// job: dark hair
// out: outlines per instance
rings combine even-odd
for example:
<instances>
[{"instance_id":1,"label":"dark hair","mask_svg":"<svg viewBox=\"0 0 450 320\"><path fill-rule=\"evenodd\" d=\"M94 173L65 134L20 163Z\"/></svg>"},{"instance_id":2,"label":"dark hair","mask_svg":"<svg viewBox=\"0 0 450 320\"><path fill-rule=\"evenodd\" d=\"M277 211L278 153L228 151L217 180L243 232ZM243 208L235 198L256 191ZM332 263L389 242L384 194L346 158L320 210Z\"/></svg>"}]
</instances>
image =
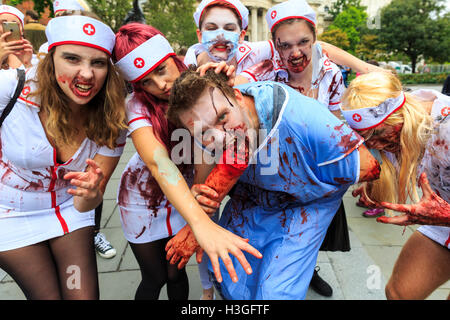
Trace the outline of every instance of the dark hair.
<instances>
[{"instance_id":1,"label":"dark hair","mask_svg":"<svg viewBox=\"0 0 450 320\"><path fill-rule=\"evenodd\" d=\"M26 15L30 16L33 20L37 20L39 19L39 15L33 10L27 10L26 13Z\"/></svg>"},{"instance_id":2,"label":"dark hair","mask_svg":"<svg viewBox=\"0 0 450 320\"><path fill-rule=\"evenodd\" d=\"M307 25L312 33L313 33L314 41L316 41L316 28L313 23L310 22L304 19L298 18L294 18L290 19L284 20L278 23L274 26L272 32L271 31L273 43L276 43L275 36L275 34L279 27L283 25L287 25L292 24L297 21L304 21Z\"/></svg>"},{"instance_id":3,"label":"dark hair","mask_svg":"<svg viewBox=\"0 0 450 320\"><path fill-rule=\"evenodd\" d=\"M217 87L229 98L235 98L234 89L227 84L228 79L225 74L221 73L217 74L213 69L209 69L204 76L200 76L199 72L196 72L194 66L190 66L188 70L182 73L180 77L173 84L171 91L167 113L167 118L178 127L184 127L179 118L180 113L190 110L208 86Z\"/></svg>"}]
</instances>

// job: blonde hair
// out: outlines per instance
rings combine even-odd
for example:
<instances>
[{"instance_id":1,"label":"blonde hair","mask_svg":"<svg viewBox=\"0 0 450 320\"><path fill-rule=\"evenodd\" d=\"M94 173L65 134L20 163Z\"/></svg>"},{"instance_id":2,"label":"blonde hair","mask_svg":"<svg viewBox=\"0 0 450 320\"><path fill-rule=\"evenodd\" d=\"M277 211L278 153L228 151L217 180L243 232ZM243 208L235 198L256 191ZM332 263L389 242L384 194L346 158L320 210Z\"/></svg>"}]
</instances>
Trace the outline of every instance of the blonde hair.
<instances>
[{"instance_id":1,"label":"blonde hair","mask_svg":"<svg viewBox=\"0 0 450 320\"><path fill-rule=\"evenodd\" d=\"M433 120L423 105L410 94L405 93L406 101L402 107L385 120L384 124L391 126L403 124L400 135L400 151L396 154L397 164L392 163L384 151L381 151L382 161L380 179L367 183L366 194L371 200L378 202L383 201L398 203L406 203L407 196L414 201L418 201L417 186L417 170L422 158L433 129ZM400 81L394 74L387 72L373 72L358 77L352 81L343 96L343 110L351 110L375 106L380 104L387 99L397 97L403 89Z\"/></svg>"}]
</instances>

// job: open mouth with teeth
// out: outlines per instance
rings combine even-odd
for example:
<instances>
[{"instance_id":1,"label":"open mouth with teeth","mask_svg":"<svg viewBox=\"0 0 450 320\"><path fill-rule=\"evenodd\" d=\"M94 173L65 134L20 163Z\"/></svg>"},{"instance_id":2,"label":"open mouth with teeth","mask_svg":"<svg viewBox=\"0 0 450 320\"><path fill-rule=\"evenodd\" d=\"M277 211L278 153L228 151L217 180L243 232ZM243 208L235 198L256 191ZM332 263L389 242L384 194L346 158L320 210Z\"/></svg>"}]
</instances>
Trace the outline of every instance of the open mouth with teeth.
<instances>
[{"instance_id":1,"label":"open mouth with teeth","mask_svg":"<svg viewBox=\"0 0 450 320\"><path fill-rule=\"evenodd\" d=\"M213 49L219 52L227 52L231 51L231 46L229 42L222 42L215 44L213 47Z\"/></svg>"},{"instance_id":2,"label":"open mouth with teeth","mask_svg":"<svg viewBox=\"0 0 450 320\"><path fill-rule=\"evenodd\" d=\"M72 87L72 92L73 90L74 94L80 97L88 97L92 94L94 86L91 84L75 83Z\"/></svg>"},{"instance_id":3,"label":"open mouth with teeth","mask_svg":"<svg viewBox=\"0 0 450 320\"><path fill-rule=\"evenodd\" d=\"M304 71L309 64L310 60L304 55L304 56L296 58L292 58L288 60L288 67L294 72L300 72Z\"/></svg>"}]
</instances>

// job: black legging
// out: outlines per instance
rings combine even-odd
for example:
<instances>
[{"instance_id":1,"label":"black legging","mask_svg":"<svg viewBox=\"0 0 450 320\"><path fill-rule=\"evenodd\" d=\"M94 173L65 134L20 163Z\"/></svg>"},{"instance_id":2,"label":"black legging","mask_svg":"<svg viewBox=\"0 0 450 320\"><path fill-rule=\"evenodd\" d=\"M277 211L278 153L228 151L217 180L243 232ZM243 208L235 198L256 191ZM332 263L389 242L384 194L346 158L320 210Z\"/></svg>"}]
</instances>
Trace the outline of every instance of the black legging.
<instances>
[{"instance_id":1,"label":"black legging","mask_svg":"<svg viewBox=\"0 0 450 320\"><path fill-rule=\"evenodd\" d=\"M177 265L171 265L166 259L166 254L165 247L170 238L166 238L148 243L140 244L136 244L130 243L131 248L135 256L140 267L142 278L141 282L138 287L135 296L135 300L158 300L161 289L167 283L167 293L169 300L187 300L189 292L189 283L185 268L178 270Z\"/></svg>"},{"instance_id":2,"label":"black legging","mask_svg":"<svg viewBox=\"0 0 450 320\"><path fill-rule=\"evenodd\" d=\"M0 252L0 267L4 270L14 279L25 295L28 300L80 299L84 300L99 299L99 291L96 258L93 241L93 227L86 227L74 231L68 234L39 243L21 248Z\"/></svg>"}]
</instances>

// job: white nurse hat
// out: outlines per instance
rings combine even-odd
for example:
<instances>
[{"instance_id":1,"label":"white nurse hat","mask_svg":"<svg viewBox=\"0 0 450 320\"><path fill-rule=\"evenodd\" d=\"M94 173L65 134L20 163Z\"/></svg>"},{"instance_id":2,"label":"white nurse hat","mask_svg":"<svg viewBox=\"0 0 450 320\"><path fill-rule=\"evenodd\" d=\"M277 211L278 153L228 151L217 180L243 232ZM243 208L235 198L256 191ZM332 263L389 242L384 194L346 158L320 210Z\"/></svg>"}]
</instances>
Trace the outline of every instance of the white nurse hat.
<instances>
[{"instance_id":1,"label":"white nurse hat","mask_svg":"<svg viewBox=\"0 0 450 320\"><path fill-rule=\"evenodd\" d=\"M242 29L246 29L248 25L248 20L249 12L247 8L243 5L241 1L237 0L202 0L197 9L194 13L194 19L197 26L198 27L199 27L201 18L206 8L216 3L217 2L224 2L228 3L234 7L238 13L242 22Z\"/></svg>"},{"instance_id":2,"label":"white nurse hat","mask_svg":"<svg viewBox=\"0 0 450 320\"><path fill-rule=\"evenodd\" d=\"M315 26L316 24L316 15L315 11L311 8L305 0L290 0L279 4L269 9L266 15L266 20L271 32L275 25L282 21L295 18L299 19L303 19L311 23Z\"/></svg>"},{"instance_id":3,"label":"white nurse hat","mask_svg":"<svg viewBox=\"0 0 450 320\"><path fill-rule=\"evenodd\" d=\"M77 0L55 0L53 4L53 9L55 14L56 13L61 11L72 10L77 10L86 11L86 7L85 9Z\"/></svg>"},{"instance_id":4,"label":"white nurse hat","mask_svg":"<svg viewBox=\"0 0 450 320\"><path fill-rule=\"evenodd\" d=\"M157 34L131 51L116 63L115 66L119 69L125 80L132 82L136 82L142 79L164 61L171 56L175 56L176 55L166 38L160 34Z\"/></svg>"},{"instance_id":5,"label":"white nurse hat","mask_svg":"<svg viewBox=\"0 0 450 320\"><path fill-rule=\"evenodd\" d=\"M85 16L75 15L71 16L63 16L52 19L48 24L45 31L49 45L48 50L51 50L55 46L67 44L76 44L91 47L105 52L110 56L112 52L115 44L115 35L109 26L96 19Z\"/></svg>"},{"instance_id":6,"label":"white nurse hat","mask_svg":"<svg viewBox=\"0 0 450 320\"><path fill-rule=\"evenodd\" d=\"M18 18L23 26L24 24L24 15L21 11L14 7L7 5L0 5L0 14L10 14Z\"/></svg>"},{"instance_id":7,"label":"white nurse hat","mask_svg":"<svg viewBox=\"0 0 450 320\"><path fill-rule=\"evenodd\" d=\"M342 114L351 128L357 130L366 130L371 129L379 125L385 121L388 117L401 108L406 102L406 97L402 91L401 94L394 98L390 98L386 100L379 105L374 107L370 107L362 108L358 109L346 110L341 109Z\"/></svg>"}]
</instances>

